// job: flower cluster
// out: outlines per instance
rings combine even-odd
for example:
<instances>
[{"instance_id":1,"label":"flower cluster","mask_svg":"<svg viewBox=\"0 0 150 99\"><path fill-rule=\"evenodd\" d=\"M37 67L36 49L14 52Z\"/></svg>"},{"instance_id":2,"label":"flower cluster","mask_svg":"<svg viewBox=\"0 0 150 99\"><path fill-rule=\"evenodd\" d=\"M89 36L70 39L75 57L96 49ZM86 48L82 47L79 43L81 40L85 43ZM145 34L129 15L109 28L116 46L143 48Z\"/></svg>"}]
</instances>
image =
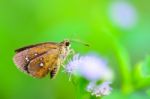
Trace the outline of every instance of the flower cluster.
<instances>
[{"instance_id":1,"label":"flower cluster","mask_svg":"<svg viewBox=\"0 0 150 99\"><path fill-rule=\"evenodd\" d=\"M112 89L109 85L112 83L110 82L106 82L108 81L101 83L103 84L96 85L96 83L94 82L90 82L88 86L87 85L87 90L89 93L90 91L92 95L96 95L96 97L109 95Z\"/></svg>"},{"instance_id":2,"label":"flower cluster","mask_svg":"<svg viewBox=\"0 0 150 99\"><path fill-rule=\"evenodd\" d=\"M86 79L90 82L88 86L87 85L87 90L89 93L90 91L92 95L101 96L108 95L110 93L111 89L109 86L110 84L111 83L106 81L110 81L112 78L112 72L108 67L106 61L98 57L98 56L94 54L90 54L83 56L79 56L81 55L77 54L75 55L74 55L72 60L69 62L65 68L65 71L71 75L77 75L82 77ZM97 85L96 82L100 80L103 81L101 84Z\"/></svg>"}]
</instances>

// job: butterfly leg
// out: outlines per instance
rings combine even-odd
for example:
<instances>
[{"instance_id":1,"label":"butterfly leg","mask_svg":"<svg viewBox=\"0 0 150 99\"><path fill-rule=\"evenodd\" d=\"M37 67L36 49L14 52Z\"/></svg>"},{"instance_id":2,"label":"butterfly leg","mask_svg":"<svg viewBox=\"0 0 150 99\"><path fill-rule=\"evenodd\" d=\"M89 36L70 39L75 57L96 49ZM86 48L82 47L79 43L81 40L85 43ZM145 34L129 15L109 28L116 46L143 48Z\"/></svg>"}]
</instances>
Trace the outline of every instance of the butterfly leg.
<instances>
[{"instance_id":1,"label":"butterfly leg","mask_svg":"<svg viewBox=\"0 0 150 99\"><path fill-rule=\"evenodd\" d=\"M71 54L69 55L73 55L71 56L75 55L75 53L74 49L70 49L69 53Z\"/></svg>"},{"instance_id":2,"label":"butterfly leg","mask_svg":"<svg viewBox=\"0 0 150 99\"><path fill-rule=\"evenodd\" d=\"M65 68L65 64L62 63L61 65L64 69Z\"/></svg>"},{"instance_id":3,"label":"butterfly leg","mask_svg":"<svg viewBox=\"0 0 150 99\"><path fill-rule=\"evenodd\" d=\"M69 52L69 53L68 57L66 61L68 62L72 60L72 57L76 54L74 50L72 48Z\"/></svg>"}]
</instances>

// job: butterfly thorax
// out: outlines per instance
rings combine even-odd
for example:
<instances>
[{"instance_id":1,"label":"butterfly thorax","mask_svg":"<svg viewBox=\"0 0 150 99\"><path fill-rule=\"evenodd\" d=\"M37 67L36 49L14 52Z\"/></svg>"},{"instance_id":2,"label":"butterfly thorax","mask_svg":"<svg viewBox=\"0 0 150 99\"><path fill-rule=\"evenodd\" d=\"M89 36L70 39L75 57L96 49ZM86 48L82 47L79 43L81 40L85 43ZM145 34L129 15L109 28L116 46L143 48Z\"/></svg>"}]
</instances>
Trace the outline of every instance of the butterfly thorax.
<instances>
[{"instance_id":1,"label":"butterfly thorax","mask_svg":"<svg viewBox=\"0 0 150 99\"><path fill-rule=\"evenodd\" d=\"M59 58L63 61L64 61L70 52L70 42L65 40L66 41L61 42L60 45L60 53Z\"/></svg>"}]
</instances>

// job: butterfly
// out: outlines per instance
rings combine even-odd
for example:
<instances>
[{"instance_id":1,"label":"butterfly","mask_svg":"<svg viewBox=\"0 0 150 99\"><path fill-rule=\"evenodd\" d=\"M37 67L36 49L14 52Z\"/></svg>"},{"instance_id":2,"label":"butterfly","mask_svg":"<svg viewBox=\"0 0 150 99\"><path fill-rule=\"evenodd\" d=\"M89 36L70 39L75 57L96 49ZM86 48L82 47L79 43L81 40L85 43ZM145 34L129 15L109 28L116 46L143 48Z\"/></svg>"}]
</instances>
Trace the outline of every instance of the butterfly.
<instances>
[{"instance_id":1,"label":"butterfly","mask_svg":"<svg viewBox=\"0 0 150 99\"><path fill-rule=\"evenodd\" d=\"M70 52L70 45L71 45L69 40L65 40L59 43L53 42L49 42L37 44L28 46L15 50L16 54L14 55L13 60L19 70L20 70L33 77L37 78L41 78L45 77L48 73L50 74L50 78L54 78L58 72L61 65L64 61Z\"/></svg>"}]
</instances>

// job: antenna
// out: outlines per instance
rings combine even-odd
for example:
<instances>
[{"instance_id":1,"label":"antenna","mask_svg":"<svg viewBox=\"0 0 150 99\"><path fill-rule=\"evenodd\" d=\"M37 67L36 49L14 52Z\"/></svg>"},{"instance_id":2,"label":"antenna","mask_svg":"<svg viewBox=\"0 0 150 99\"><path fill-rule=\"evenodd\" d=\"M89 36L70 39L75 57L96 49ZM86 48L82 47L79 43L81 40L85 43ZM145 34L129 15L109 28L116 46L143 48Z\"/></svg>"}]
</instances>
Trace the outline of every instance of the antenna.
<instances>
[{"instance_id":1,"label":"antenna","mask_svg":"<svg viewBox=\"0 0 150 99\"><path fill-rule=\"evenodd\" d=\"M84 42L79 40L80 39L72 39L69 41L82 44L88 47L90 46L90 45Z\"/></svg>"}]
</instances>

